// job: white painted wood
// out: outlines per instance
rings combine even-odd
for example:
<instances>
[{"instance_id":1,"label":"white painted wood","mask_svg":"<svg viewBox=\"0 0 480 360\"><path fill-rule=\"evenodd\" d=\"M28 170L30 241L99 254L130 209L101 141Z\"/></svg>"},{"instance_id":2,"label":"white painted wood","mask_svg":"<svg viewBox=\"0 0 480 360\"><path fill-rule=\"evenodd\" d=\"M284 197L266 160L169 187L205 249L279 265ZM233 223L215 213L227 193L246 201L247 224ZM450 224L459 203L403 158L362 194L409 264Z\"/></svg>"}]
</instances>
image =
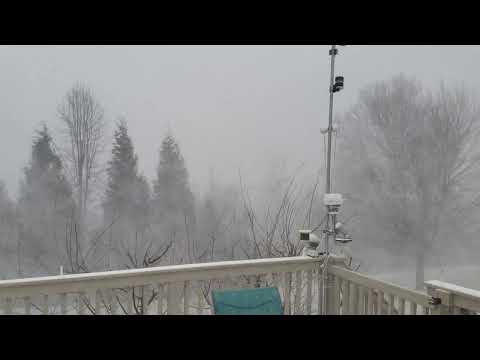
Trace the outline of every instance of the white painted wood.
<instances>
[{"instance_id":1,"label":"white painted wood","mask_svg":"<svg viewBox=\"0 0 480 360\"><path fill-rule=\"evenodd\" d=\"M76 293L90 290L112 288L122 288L167 282L178 282L198 280L207 280L229 276L235 277L243 275L247 276L275 272L282 273L313 269L320 262L321 258L300 257L218 262L211 263L153 267L151 268L76 274L23 279L5 280L0 281L0 297L17 297L34 296L42 293L52 295L63 293ZM335 262L333 257L329 262Z\"/></svg>"},{"instance_id":2,"label":"white painted wood","mask_svg":"<svg viewBox=\"0 0 480 360\"><path fill-rule=\"evenodd\" d=\"M445 293L452 294L452 305L450 305L454 307L463 308L475 312L480 312L480 291L463 287L453 284L443 282L435 280L425 282L425 286L428 288L432 288L437 290L441 290ZM444 303L446 299L442 298L442 303Z\"/></svg>"},{"instance_id":3,"label":"white painted wood","mask_svg":"<svg viewBox=\"0 0 480 360\"><path fill-rule=\"evenodd\" d=\"M349 313L350 315L354 315L358 314L358 288L355 283L350 283L350 287L349 294L350 294L349 299L350 299L349 304Z\"/></svg>"},{"instance_id":4,"label":"white painted wood","mask_svg":"<svg viewBox=\"0 0 480 360\"><path fill-rule=\"evenodd\" d=\"M185 281L184 283L183 292L183 313L184 315L188 315L189 314L190 300L190 283L189 281Z\"/></svg>"},{"instance_id":5,"label":"white painted wood","mask_svg":"<svg viewBox=\"0 0 480 360\"><path fill-rule=\"evenodd\" d=\"M417 313L417 304L413 302L410 302L410 314L412 315L416 315Z\"/></svg>"},{"instance_id":6,"label":"white painted wood","mask_svg":"<svg viewBox=\"0 0 480 360\"><path fill-rule=\"evenodd\" d=\"M26 315L30 315L31 313L31 298L29 297L24 297L24 303L25 313Z\"/></svg>"},{"instance_id":7,"label":"white painted wood","mask_svg":"<svg viewBox=\"0 0 480 360\"><path fill-rule=\"evenodd\" d=\"M342 284L342 314L345 315L349 315L350 311L349 307L350 303L350 282L347 280L343 279Z\"/></svg>"},{"instance_id":8,"label":"white painted wood","mask_svg":"<svg viewBox=\"0 0 480 360\"><path fill-rule=\"evenodd\" d=\"M382 315L383 313L383 303L384 295L382 291L378 290L377 291L377 305L376 303L377 309L376 314L378 315Z\"/></svg>"},{"instance_id":9,"label":"white painted wood","mask_svg":"<svg viewBox=\"0 0 480 360\"><path fill-rule=\"evenodd\" d=\"M4 301L4 313L7 315L11 315L12 313L12 299L10 298L6 298Z\"/></svg>"},{"instance_id":10,"label":"white painted wood","mask_svg":"<svg viewBox=\"0 0 480 360\"><path fill-rule=\"evenodd\" d=\"M341 285L342 280L337 276L335 276L334 279L334 293L333 291L334 297L333 302L334 306L332 314L336 315L340 315L340 293Z\"/></svg>"},{"instance_id":11,"label":"white painted wood","mask_svg":"<svg viewBox=\"0 0 480 360\"><path fill-rule=\"evenodd\" d=\"M317 274L317 291L318 295L317 302L318 302L317 307L317 313L322 316L323 312L323 275L320 264L318 267Z\"/></svg>"},{"instance_id":12,"label":"white painted wood","mask_svg":"<svg viewBox=\"0 0 480 360\"><path fill-rule=\"evenodd\" d=\"M368 289L367 298L367 313L368 315L372 315L374 314L373 307L374 294L372 289L370 288Z\"/></svg>"},{"instance_id":13,"label":"white painted wood","mask_svg":"<svg viewBox=\"0 0 480 360\"><path fill-rule=\"evenodd\" d=\"M298 270L295 274L295 285L294 306L294 314L297 315L301 314L301 310L300 308L301 304L301 300L302 280L302 272Z\"/></svg>"},{"instance_id":14,"label":"white painted wood","mask_svg":"<svg viewBox=\"0 0 480 360\"><path fill-rule=\"evenodd\" d=\"M118 306L119 308L118 302L116 296L115 290L113 289L109 289L108 292L109 303L111 311L111 315L117 315L118 313Z\"/></svg>"},{"instance_id":15,"label":"white painted wood","mask_svg":"<svg viewBox=\"0 0 480 360\"><path fill-rule=\"evenodd\" d=\"M181 299L180 295L183 289L183 283L174 282L176 283L167 283L167 315L179 315L182 313L180 303Z\"/></svg>"},{"instance_id":16,"label":"white painted wood","mask_svg":"<svg viewBox=\"0 0 480 360\"><path fill-rule=\"evenodd\" d=\"M393 294L390 294L388 298L388 315L393 315L394 303L395 299Z\"/></svg>"},{"instance_id":17,"label":"white painted wood","mask_svg":"<svg viewBox=\"0 0 480 360\"><path fill-rule=\"evenodd\" d=\"M133 287L129 289L128 290L126 298L126 311L128 315L134 315L135 313L133 307L133 303L134 299L133 298L134 293L134 289Z\"/></svg>"},{"instance_id":18,"label":"white painted wood","mask_svg":"<svg viewBox=\"0 0 480 360\"><path fill-rule=\"evenodd\" d=\"M361 285L387 294L391 294L408 300L418 304L428 306L430 298L427 294L419 291L406 288L362 274L354 272L336 265L329 266L329 272L348 280L358 285Z\"/></svg>"},{"instance_id":19,"label":"white painted wood","mask_svg":"<svg viewBox=\"0 0 480 360\"><path fill-rule=\"evenodd\" d=\"M362 286L358 286L358 304L357 313L358 315L362 315L366 314L365 308L366 304L366 297L365 288Z\"/></svg>"},{"instance_id":20,"label":"white painted wood","mask_svg":"<svg viewBox=\"0 0 480 360\"><path fill-rule=\"evenodd\" d=\"M67 313L67 294L63 293L64 294L60 294L60 312L62 315L66 315Z\"/></svg>"},{"instance_id":21,"label":"white painted wood","mask_svg":"<svg viewBox=\"0 0 480 360\"><path fill-rule=\"evenodd\" d=\"M86 307L84 302L85 296L86 298L86 293L82 291L82 292L79 293L78 298L78 314L80 315L84 315L85 313L85 307Z\"/></svg>"},{"instance_id":22,"label":"white painted wood","mask_svg":"<svg viewBox=\"0 0 480 360\"><path fill-rule=\"evenodd\" d=\"M96 293L95 291L95 315L101 315L102 313L102 302L101 304L102 298L102 293L100 289L97 289Z\"/></svg>"},{"instance_id":23,"label":"white painted wood","mask_svg":"<svg viewBox=\"0 0 480 360\"><path fill-rule=\"evenodd\" d=\"M203 315L204 297L201 286L201 282L198 282L197 285L197 289L196 293L197 299L197 309L196 311L197 315Z\"/></svg>"},{"instance_id":24,"label":"white painted wood","mask_svg":"<svg viewBox=\"0 0 480 360\"><path fill-rule=\"evenodd\" d=\"M44 315L48 315L49 311L49 305L48 300L49 302L49 296L45 294L44 296L43 294L42 309L42 314Z\"/></svg>"},{"instance_id":25,"label":"white painted wood","mask_svg":"<svg viewBox=\"0 0 480 360\"><path fill-rule=\"evenodd\" d=\"M164 299L165 293L164 286L162 283L158 283L160 284L157 284L157 314L159 315L163 315L164 311Z\"/></svg>"},{"instance_id":26,"label":"white painted wood","mask_svg":"<svg viewBox=\"0 0 480 360\"><path fill-rule=\"evenodd\" d=\"M312 296L318 295L317 311L321 311L321 288L322 275L318 273L316 285L313 284L312 271L321 268L323 258L293 257L285 258L252 260L169 266L152 268L57 276L0 281L0 297L13 299L40 296L44 298L40 305L41 313L48 313L48 297L60 295L60 313L64 313L66 304L62 304L63 294L72 294L81 292L100 291L115 288L139 287L158 283L182 284L187 281L191 284L196 281L217 279L243 276L250 277L273 273L283 275L283 283L284 307L288 313L312 312ZM431 296L419 291L408 289L349 270L335 264L341 264L343 258L331 256L328 270L330 278L333 279L333 288L327 288L328 294L337 302L330 313L342 312L346 314L361 312L362 300L360 289L365 289L367 313L372 311L373 304L368 302L370 290L386 295L385 302L388 306L376 306L376 312L393 313L398 306L399 313L406 313L405 301L409 301L409 313L428 313L430 308L429 301ZM453 294L452 301L455 309L463 308L473 312L480 312L480 291L460 287L456 285L435 281L425 282L439 290L449 291ZM339 308L340 293L339 288L335 288L335 283L340 284L342 278L345 282L345 289L342 293L344 309ZM181 288L177 297L170 305L182 309ZM292 276L295 272L295 294L292 294ZM305 271L307 282L302 287L303 277ZM82 314L82 306L78 306L78 312ZM25 313L30 305L25 302ZM187 294L187 305L191 295ZM130 310L132 299L129 295ZM96 296L94 301L96 306L98 301ZM391 303L392 298L399 301ZM377 305L380 298L374 300ZM112 304L108 298L107 303ZM300 286L296 286L299 281ZM69 295L65 295L67 300Z\"/></svg>"},{"instance_id":27,"label":"white painted wood","mask_svg":"<svg viewBox=\"0 0 480 360\"><path fill-rule=\"evenodd\" d=\"M285 272L283 277L284 283L283 287L284 289L284 309L285 315L290 315L291 313L291 280L292 274L289 272Z\"/></svg>"},{"instance_id":28,"label":"white painted wood","mask_svg":"<svg viewBox=\"0 0 480 360\"><path fill-rule=\"evenodd\" d=\"M312 301L313 293L312 295L313 277L313 270L308 270L307 273L307 279L306 302L306 314L311 316L312 312Z\"/></svg>"},{"instance_id":29,"label":"white painted wood","mask_svg":"<svg viewBox=\"0 0 480 360\"><path fill-rule=\"evenodd\" d=\"M405 315L405 299L401 298L399 300L399 315Z\"/></svg>"}]
</instances>

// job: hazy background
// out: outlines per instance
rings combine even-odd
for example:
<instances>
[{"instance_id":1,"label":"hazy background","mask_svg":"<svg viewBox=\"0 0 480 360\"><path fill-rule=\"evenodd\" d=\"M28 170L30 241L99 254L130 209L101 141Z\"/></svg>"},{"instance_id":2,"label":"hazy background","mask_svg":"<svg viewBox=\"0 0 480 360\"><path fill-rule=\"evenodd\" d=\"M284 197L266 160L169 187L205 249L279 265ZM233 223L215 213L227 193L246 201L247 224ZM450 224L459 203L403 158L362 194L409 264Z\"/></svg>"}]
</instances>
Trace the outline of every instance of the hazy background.
<instances>
[{"instance_id":1,"label":"hazy background","mask_svg":"<svg viewBox=\"0 0 480 360\"><path fill-rule=\"evenodd\" d=\"M45 121L56 135L59 122L56 110L68 89L77 81L85 82L92 89L104 107L111 126L118 116L125 116L138 155L140 170L150 179L154 176L161 139L169 127L180 143L194 191L202 191L209 180L209 175L212 171L217 182L237 182L239 169L252 184L271 173L272 168L284 163L294 166L304 161L307 168L316 169L323 167L323 140L319 130L326 126L328 116L329 46L0 46L0 152L2 156L0 178L6 182L10 195L15 199L23 167L28 161L33 130ZM339 49L336 72L345 76L345 90L336 96L335 112L340 113L354 103L359 89L369 83L401 73L418 78L425 86L436 86L442 81L449 83L462 82L474 89L480 86L477 67L480 60L480 46L371 46L354 45Z\"/></svg>"}]
</instances>

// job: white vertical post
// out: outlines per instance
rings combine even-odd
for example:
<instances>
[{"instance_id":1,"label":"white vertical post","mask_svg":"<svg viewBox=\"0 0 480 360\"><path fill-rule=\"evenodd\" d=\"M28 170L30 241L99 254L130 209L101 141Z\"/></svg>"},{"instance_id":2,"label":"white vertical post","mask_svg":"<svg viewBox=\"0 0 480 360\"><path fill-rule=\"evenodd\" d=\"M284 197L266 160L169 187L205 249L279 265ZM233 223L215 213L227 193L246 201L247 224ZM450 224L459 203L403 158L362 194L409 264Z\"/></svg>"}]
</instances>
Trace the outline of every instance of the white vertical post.
<instances>
[{"instance_id":1,"label":"white vertical post","mask_svg":"<svg viewBox=\"0 0 480 360\"><path fill-rule=\"evenodd\" d=\"M184 315L188 315L189 314L190 298L190 283L189 281L185 281L184 283L183 290L183 313Z\"/></svg>"},{"instance_id":2,"label":"white vertical post","mask_svg":"<svg viewBox=\"0 0 480 360\"><path fill-rule=\"evenodd\" d=\"M389 296L388 311L388 315L392 315L393 314L394 302L394 295L392 294L390 295Z\"/></svg>"},{"instance_id":3,"label":"white vertical post","mask_svg":"<svg viewBox=\"0 0 480 360\"><path fill-rule=\"evenodd\" d=\"M339 315L340 313L340 297L341 279L335 275L334 279L333 296L333 300L331 303L333 304L333 308L331 314L335 315ZM330 304L330 300L329 298L329 302Z\"/></svg>"},{"instance_id":4,"label":"white vertical post","mask_svg":"<svg viewBox=\"0 0 480 360\"><path fill-rule=\"evenodd\" d=\"M29 297L25 297L24 299L25 313L26 315L30 315L31 313L31 298Z\"/></svg>"},{"instance_id":5,"label":"white vertical post","mask_svg":"<svg viewBox=\"0 0 480 360\"><path fill-rule=\"evenodd\" d=\"M372 315L374 314L373 307L373 298L374 296L373 289L369 288L368 290L367 297L367 313L368 315Z\"/></svg>"},{"instance_id":6,"label":"white vertical post","mask_svg":"<svg viewBox=\"0 0 480 360\"><path fill-rule=\"evenodd\" d=\"M168 283L167 286L167 314L170 315L179 315L180 313L180 303L179 305L180 299L180 293L179 284L177 283Z\"/></svg>"},{"instance_id":7,"label":"white vertical post","mask_svg":"<svg viewBox=\"0 0 480 360\"><path fill-rule=\"evenodd\" d=\"M290 272L286 272L283 277L284 281L284 311L286 315L290 315L291 313L290 305L291 289L291 274Z\"/></svg>"},{"instance_id":8,"label":"white vertical post","mask_svg":"<svg viewBox=\"0 0 480 360\"><path fill-rule=\"evenodd\" d=\"M296 315L300 314L300 303L301 299L302 281L302 273L301 271L297 271L295 275L295 285L294 306L294 314Z\"/></svg>"},{"instance_id":9,"label":"white vertical post","mask_svg":"<svg viewBox=\"0 0 480 360\"><path fill-rule=\"evenodd\" d=\"M350 290L349 292L350 296L349 309L349 314L352 315L356 315L358 312L358 288L355 283L351 282Z\"/></svg>"},{"instance_id":10,"label":"white vertical post","mask_svg":"<svg viewBox=\"0 0 480 360\"><path fill-rule=\"evenodd\" d=\"M382 291L378 290L377 291L377 315L382 315L383 311L383 302L384 296Z\"/></svg>"},{"instance_id":11,"label":"white vertical post","mask_svg":"<svg viewBox=\"0 0 480 360\"><path fill-rule=\"evenodd\" d=\"M157 313L158 315L162 315L164 310L163 309L164 290L164 285L160 283L158 284L157 285Z\"/></svg>"},{"instance_id":12,"label":"white vertical post","mask_svg":"<svg viewBox=\"0 0 480 360\"><path fill-rule=\"evenodd\" d=\"M48 295L43 295L43 301L42 312L44 315L48 315Z\"/></svg>"},{"instance_id":13,"label":"white vertical post","mask_svg":"<svg viewBox=\"0 0 480 360\"><path fill-rule=\"evenodd\" d=\"M60 297L61 313L62 315L66 315L67 313L67 295L66 293L62 293L61 295L60 293Z\"/></svg>"},{"instance_id":14,"label":"white vertical post","mask_svg":"<svg viewBox=\"0 0 480 360\"><path fill-rule=\"evenodd\" d=\"M99 289L97 289L94 296L95 296L95 315L100 315L101 313L101 290Z\"/></svg>"},{"instance_id":15,"label":"white vertical post","mask_svg":"<svg viewBox=\"0 0 480 360\"><path fill-rule=\"evenodd\" d=\"M359 315L363 315L366 313L365 310L365 294L364 287L362 286L358 286L358 310L357 310Z\"/></svg>"},{"instance_id":16,"label":"white vertical post","mask_svg":"<svg viewBox=\"0 0 480 360\"><path fill-rule=\"evenodd\" d=\"M313 272L312 270L308 270L307 273L307 284L306 303L306 313L307 315L311 315L312 311L312 288L313 276Z\"/></svg>"},{"instance_id":17,"label":"white vertical post","mask_svg":"<svg viewBox=\"0 0 480 360\"><path fill-rule=\"evenodd\" d=\"M78 296L78 314L80 315L84 315L85 311L85 308L84 299L86 296L85 292L80 292Z\"/></svg>"},{"instance_id":18,"label":"white vertical post","mask_svg":"<svg viewBox=\"0 0 480 360\"><path fill-rule=\"evenodd\" d=\"M12 313L12 299L9 297L5 299L5 305L4 303L5 309L5 311L4 309L6 315L11 315Z\"/></svg>"},{"instance_id":19,"label":"white vertical post","mask_svg":"<svg viewBox=\"0 0 480 360\"><path fill-rule=\"evenodd\" d=\"M399 300L399 315L405 315L405 299L401 298Z\"/></svg>"}]
</instances>

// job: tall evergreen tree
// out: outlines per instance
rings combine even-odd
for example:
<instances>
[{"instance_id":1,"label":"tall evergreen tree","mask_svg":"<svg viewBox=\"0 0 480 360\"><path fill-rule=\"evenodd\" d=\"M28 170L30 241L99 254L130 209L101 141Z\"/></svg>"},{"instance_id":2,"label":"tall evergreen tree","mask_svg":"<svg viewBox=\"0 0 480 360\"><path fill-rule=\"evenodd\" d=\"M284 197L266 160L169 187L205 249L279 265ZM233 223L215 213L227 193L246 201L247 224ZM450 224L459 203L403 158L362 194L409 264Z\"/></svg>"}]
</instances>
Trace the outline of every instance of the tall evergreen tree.
<instances>
[{"instance_id":1,"label":"tall evergreen tree","mask_svg":"<svg viewBox=\"0 0 480 360\"><path fill-rule=\"evenodd\" d=\"M111 230L106 235L107 248L108 253L106 267L121 266L125 264L125 255L130 253L130 249L137 246L139 241L143 242L150 217L150 190L147 180L138 173L138 157L135 153L133 144L128 132L126 122L122 119L117 123L112 150L112 156L107 169L108 182L103 203L105 225Z\"/></svg>"},{"instance_id":2,"label":"tall evergreen tree","mask_svg":"<svg viewBox=\"0 0 480 360\"><path fill-rule=\"evenodd\" d=\"M63 255L61 251L65 234L66 224L73 215L74 203L72 196L72 189L64 174L61 160L54 150L52 140L47 127L44 125L42 129L36 132L32 146L30 163L24 170L24 178L20 185L19 208L23 232L19 234L32 261L43 265L42 271L58 270L57 266Z\"/></svg>"},{"instance_id":3,"label":"tall evergreen tree","mask_svg":"<svg viewBox=\"0 0 480 360\"><path fill-rule=\"evenodd\" d=\"M186 215L193 220L194 210L194 198L189 186L188 172L184 163L184 159L181 154L180 147L171 134L167 134L162 142L160 153L160 159L157 171L157 177L154 183L154 191L157 207L159 218L180 215L182 216Z\"/></svg>"},{"instance_id":4,"label":"tall evergreen tree","mask_svg":"<svg viewBox=\"0 0 480 360\"><path fill-rule=\"evenodd\" d=\"M139 186L143 182L138 173L138 157L134 152L134 148L131 139L128 134L128 130L125 120L121 120L117 125L114 135L114 141L112 151L112 157L108 164L107 172L108 182L103 205L104 209L105 220L109 221L118 216L123 216L132 217L135 213L141 196L139 197L140 193L144 192L148 193L147 188L140 189Z\"/></svg>"}]
</instances>

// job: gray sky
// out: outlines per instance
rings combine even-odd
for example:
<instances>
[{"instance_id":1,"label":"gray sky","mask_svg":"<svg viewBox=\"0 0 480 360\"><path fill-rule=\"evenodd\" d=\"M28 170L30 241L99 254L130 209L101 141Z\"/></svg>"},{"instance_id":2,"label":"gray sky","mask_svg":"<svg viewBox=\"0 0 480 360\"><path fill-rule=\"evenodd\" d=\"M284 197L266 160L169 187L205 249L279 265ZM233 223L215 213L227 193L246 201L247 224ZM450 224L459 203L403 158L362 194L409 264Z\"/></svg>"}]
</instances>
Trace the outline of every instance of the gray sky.
<instances>
[{"instance_id":1,"label":"gray sky","mask_svg":"<svg viewBox=\"0 0 480 360\"><path fill-rule=\"evenodd\" d=\"M253 182L271 173L272 168L285 161L293 168L303 161L310 170L323 166L323 140L319 130L327 124L329 67L328 46L0 46L0 134L0 179L4 180L12 197L16 194L23 167L28 161L33 130L45 121L56 136L60 124L56 112L59 103L66 92L77 80L91 87L103 105L111 125L120 115L125 117L139 157L140 170L150 179L154 177L161 139L169 127L180 142L194 188L199 191L207 184L211 167L220 182L236 182L239 168L246 176L246 181ZM442 80L448 83L463 82L474 90L480 87L480 74L476 68L480 62L480 46L355 46L340 48L336 71L345 76L345 90L335 96L335 112L341 112L354 103L359 89L372 81L383 80L400 73L416 77L428 86L438 85Z\"/></svg>"}]
</instances>

